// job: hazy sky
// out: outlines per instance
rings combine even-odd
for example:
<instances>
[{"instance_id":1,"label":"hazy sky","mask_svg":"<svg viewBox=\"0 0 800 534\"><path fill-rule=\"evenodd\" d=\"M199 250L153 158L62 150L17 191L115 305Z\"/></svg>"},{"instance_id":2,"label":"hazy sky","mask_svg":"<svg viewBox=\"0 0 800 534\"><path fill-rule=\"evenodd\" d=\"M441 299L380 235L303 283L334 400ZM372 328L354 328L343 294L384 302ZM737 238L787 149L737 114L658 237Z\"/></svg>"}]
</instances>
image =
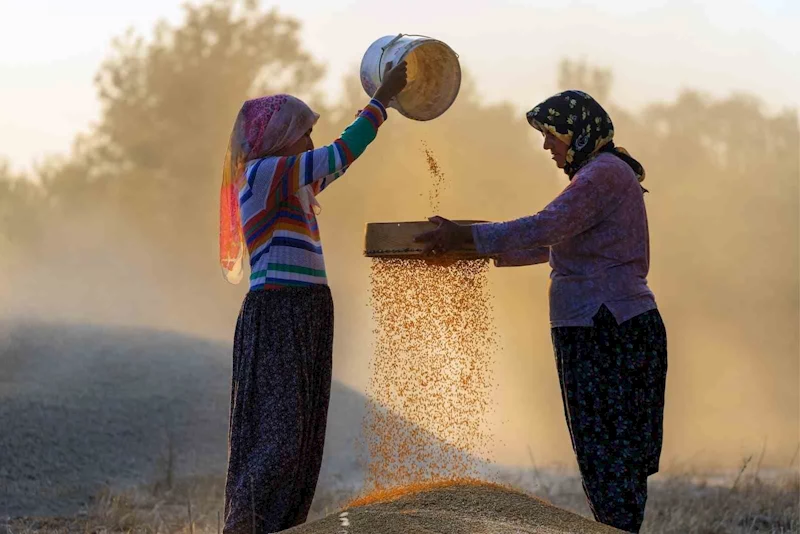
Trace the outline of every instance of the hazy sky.
<instances>
[{"instance_id":1,"label":"hazy sky","mask_svg":"<svg viewBox=\"0 0 800 534\"><path fill-rule=\"evenodd\" d=\"M336 96L341 77L359 63L368 45L380 36L401 32L430 35L446 42L460 54L462 64L473 72L482 95L491 100L508 99L523 111L555 90L556 62L563 57L583 58L597 65L611 67L615 74L613 99L632 108L655 99L673 98L682 87L699 88L720 96L741 89L761 95L771 107L800 106L800 2L796 0L767 0L673 1L659 0L583 1L496 0L482 2L414 0L285 0L268 4L304 20L303 41L313 55L329 64L326 86L332 98ZM107 52L111 39L131 27L148 36L158 18L180 23L182 12L179 0L138 0L134 2L110 2L106 0L0 0L0 156L9 159L15 168L24 168L48 153L67 152L75 133L86 128L99 114L92 78Z\"/></svg>"}]
</instances>

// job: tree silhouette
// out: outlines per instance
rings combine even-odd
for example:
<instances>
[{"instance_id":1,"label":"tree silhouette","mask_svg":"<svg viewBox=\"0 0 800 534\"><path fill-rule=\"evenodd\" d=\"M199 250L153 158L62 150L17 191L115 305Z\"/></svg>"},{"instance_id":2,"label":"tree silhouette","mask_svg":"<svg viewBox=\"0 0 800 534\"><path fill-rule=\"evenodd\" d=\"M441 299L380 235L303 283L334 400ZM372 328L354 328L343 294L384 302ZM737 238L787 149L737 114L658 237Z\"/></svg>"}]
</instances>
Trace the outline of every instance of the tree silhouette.
<instances>
[{"instance_id":1,"label":"tree silhouette","mask_svg":"<svg viewBox=\"0 0 800 534\"><path fill-rule=\"evenodd\" d=\"M23 174L14 172L7 161L0 160L0 252L6 264L13 256L25 253L29 254L38 236L41 221L35 216L41 209L41 203L43 199L42 190Z\"/></svg>"},{"instance_id":2,"label":"tree silhouette","mask_svg":"<svg viewBox=\"0 0 800 534\"><path fill-rule=\"evenodd\" d=\"M613 80L613 76L611 70L607 68L599 68L589 64L584 60L572 60L565 58L559 63L558 72L558 85L560 90L575 89L579 89L590 94L600 102L606 102L610 95Z\"/></svg>"},{"instance_id":3,"label":"tree silhouette","mask_svg":"<svg viewBox=\"0 0 800 534\"><path fill-rule=\"evenodd\" d=\"M24 239L16 225L27 227L32 257L46 262L58 258L63 266L87 262L87 269L79 269L71 282L77 292L86 277L96 286L104 276L95 276L110 256L128 266L123 276L130 285L159 271L163 277L182 272L169 284L176 315L182 299L196 297L198 280L218 280L219 271L216 265L218 196L223 158L236 113L246 97L287 91L313 99L324 69L300 47L300 23L273 10L265 11L251 0L215 0L203 5L186 5L184 23L174 27L162 22L157 25L152 39L146 40L130 31L113 43L112 51L95 78L102 111L98 125L77 138L70 156L49 159L36 171L42 188L36 192L47 200L29 211L16 208L14 218L29 217L25 223L16 222L10 229L4 216L2 234Z\"/></svg>"},{"instance_id":4,"label":"tree silhouette","mask_svg":"<svg viewBox=\"0 0 800 534\"><path fill-rule=\"evenodd\" d=\"M115 54L103 64L97 77L97 84L103 109L103 118L97 130L98 143L112 166L113 180L120 181L116 193L118 202L148 235L172 247L187 239L204 250L215 247L216 191L227 139L237 111L243 100L255 94L282 92L309 93L321 77L323 69L300 48L297 22L272 11L263 14L256 2L215 1L201 6L186 5L186 22L176 29L160 22L151 43L130 34L115 43Z\"/></svg>"},{"instance_id":5,"label":"tree silhouette","mask_svg":"<svg viewBox=\"0 0 800 534\"><path fill-rule=\"evenodd\" d=\"M243 100L254 95L287 91L307 99L322 116L313 136L318 146L332 142L367 100L354 71L345 76L343 98L326 108L318 103L323 67L301 48L299 23L250 1L214 0L205 5L185 7L185 21L176 28L161 22L149 41L130 32L119 39L96 77L103 112L97 126L78 138L68 157L50 159L35 171L38 182L21 181L6 165L0 165L0 272L16 285L27 275L35 299L45 294L54 308L64 300L97 307L95 317L114 315L124 294L125 308L139 310L141 322L228 336L245 285L234 291L222 281L217 266L217 212L221 165L234 117ZM646 167L653 256L651 281L662 306L670 311L670 330L681 332L703 323L698 346L727 340L717 325L735 325L744 352L775 377L797 376L796 347L800 305L798 277L800 142L796 109L770 113L756 97L736 94L723 98L687 90L671 101L653 103L637 112L614 100L612 70L565 59L556 74L559 87L583 89L598 98L614 118L616 143L627 148ZM531 214L544 207L567 183L566 175L554 168L541 147L541 136L526 124L524 111L507 103L486 104L467 69L461 91L453 107L436 120L420 124L393 113L376 140L345 176L322 194L320 220L328 272L337 296L337 329L337 353L362 358L369 349L369 331L354 327L369 322L366 298L370 262L362 257L364 224L371 221L416 220L434 214L427 195L433 184L422 149L425 142L446 174L439 212L447 217L504 220ZM550 351L547 328L546 267L505 271L495 279L496 313L516 355ZM784 381L771 388L773 400L786 406L798 406L796 386ZM538 416L563 428L557 411ZM536 373L552 372L549 359L540 359ZM557 397L552 380L538 385ZM688 410L695 397L682 397Z\"/></svg>"}]
</instances>

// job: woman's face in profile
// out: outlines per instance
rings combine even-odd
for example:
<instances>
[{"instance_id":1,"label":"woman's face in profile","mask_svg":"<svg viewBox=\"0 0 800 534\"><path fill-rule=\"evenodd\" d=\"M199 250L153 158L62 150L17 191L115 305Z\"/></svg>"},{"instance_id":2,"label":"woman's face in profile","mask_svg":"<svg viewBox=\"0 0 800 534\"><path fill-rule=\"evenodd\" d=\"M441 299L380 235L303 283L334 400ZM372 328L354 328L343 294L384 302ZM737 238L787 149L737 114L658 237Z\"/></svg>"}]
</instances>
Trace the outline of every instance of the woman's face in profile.
<instances>
[{"instance_id":1,"label":"woman's face in profile","mask_svg":"<svg viewBox=\"0 0 800 534\"><path fill-rule=\"evenodd\" d=\"M274 155L283 156L299 155L308 151L314 150L314 144L311 138L311 135L313 128L310 128L298 141L276 154Z\"/></svg>"},{"instance_id":2,"label":"woman's face in profile","mask_svg":"<svg viewBox=\"0 0 800 534\"><path fill-rule=\"evenodd\" d=\"M545 131L543 135L544 139L543 148L551 152L552 158L559 169L563 169L566 165L566 157L569 146L556 137L549 131Z\"/></svg>"}]
</instances>

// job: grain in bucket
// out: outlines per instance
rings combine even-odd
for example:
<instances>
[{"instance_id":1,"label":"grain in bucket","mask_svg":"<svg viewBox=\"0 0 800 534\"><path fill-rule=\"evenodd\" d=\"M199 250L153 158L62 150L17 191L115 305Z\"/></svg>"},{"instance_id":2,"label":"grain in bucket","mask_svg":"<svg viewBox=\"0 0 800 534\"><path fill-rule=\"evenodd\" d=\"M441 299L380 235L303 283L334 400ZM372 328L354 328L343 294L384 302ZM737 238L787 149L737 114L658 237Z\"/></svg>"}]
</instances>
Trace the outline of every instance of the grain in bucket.
<instances>
[{"instance_id":1,"label":"grain in bucket","mask_svg":"<svg viewBox=\"0 0 800 534\"><path fill-rule=\"evenodd\" d=\"M406 59L408 67L408 82L404 90L389 105L408 118L421 121L427 121L439 117L452 105L458 94L461 82L461 69L457 54L446 44L430 37L400 34L396 36L386 36L377 40L368 48L361 62L360 75L362 86L368 95L372 96L380 85L386 64L391 61L394 65Z\"/></svg>"}]
</instances>

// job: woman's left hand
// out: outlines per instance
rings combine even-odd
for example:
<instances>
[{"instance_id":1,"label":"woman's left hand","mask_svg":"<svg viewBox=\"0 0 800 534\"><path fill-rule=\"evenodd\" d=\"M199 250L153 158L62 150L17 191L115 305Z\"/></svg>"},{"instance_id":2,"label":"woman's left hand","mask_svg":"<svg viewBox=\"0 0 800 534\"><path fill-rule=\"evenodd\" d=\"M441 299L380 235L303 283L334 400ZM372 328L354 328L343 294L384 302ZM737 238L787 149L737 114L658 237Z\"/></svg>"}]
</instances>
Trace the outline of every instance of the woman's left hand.
<instances>
[{"instance_id":1,"label":"woman's left hand","mask_svg":"<svg viewBox=\"0 0 800 534\"><path fill-rule=\"evenodd\" d=\"M419 242L426 243L423 252L424 255L440 255L471 242L472 242L472 230L470 225L461 225L440 216L436 216L428 219L429 221L438 225L437 229L415 236L414 241Z\"/></svg>"}]
</instances>

